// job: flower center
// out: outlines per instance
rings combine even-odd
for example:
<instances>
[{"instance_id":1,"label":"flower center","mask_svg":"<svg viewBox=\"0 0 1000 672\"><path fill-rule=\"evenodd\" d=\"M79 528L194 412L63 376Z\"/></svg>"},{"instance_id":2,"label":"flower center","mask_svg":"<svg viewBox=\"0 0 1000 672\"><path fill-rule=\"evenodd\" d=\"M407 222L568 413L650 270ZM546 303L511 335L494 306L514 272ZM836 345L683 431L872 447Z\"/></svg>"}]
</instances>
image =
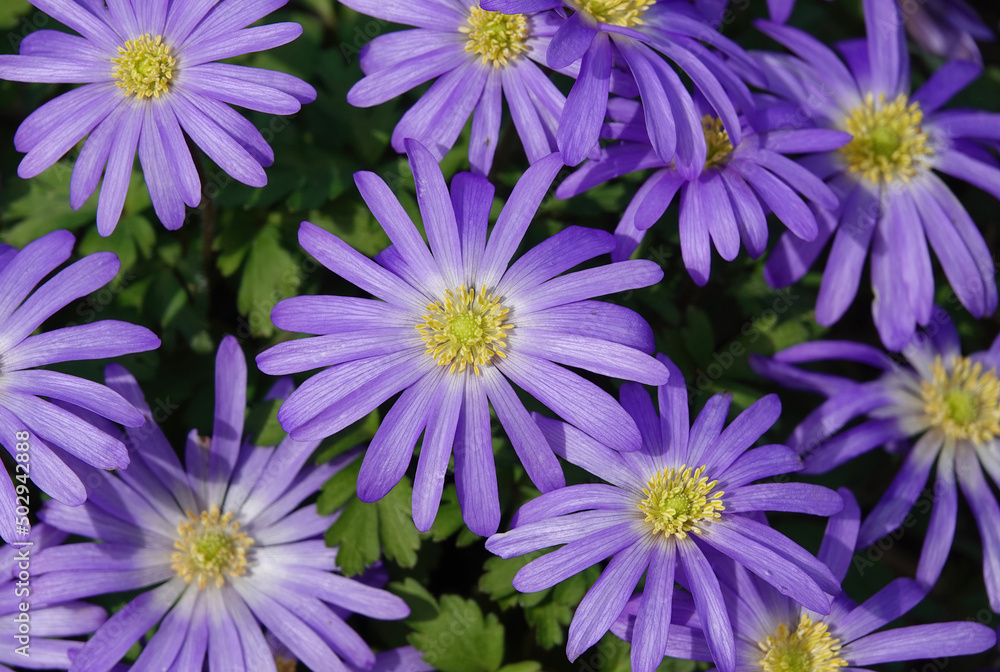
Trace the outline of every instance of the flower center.
<instances>
[{"instance_id":1,"label":"flower center","mask_svg":"<svg viewBox=\"0 0 1000 672\"><path fill-rule=\"evenodd\" d=\"M709 481L702 474L706 467L702 466L692 472L685 464L678 469L662 470L652 477L642 492L647 496L637 507L646 514L645 522L652 524L654 534L661 532L666 536L675 536L680 539L686 538L688 532L702 533L698 525L699 521L719 519L725 507L719 499L724 491L711 492L718 481Z\"/></svg>"},{"instance_id":2,"label":"flower center","mask_svg":"<svg viewBox=\"0 0 1000 672\"><path fill-rule=\"evenodd\" d=\"M775 636L768 636L766 642L758 642L758 647L765 653L760 662L763 672L835 672L849 663L836 656L841 647L839 641L831 635L826 624L822 621L814 622L807 616L803 614L795 631L791 632L784 623L780 624Z\"/></svg>"},{"instance_id":3,"label":"flower center","mask_svg":"<svg viewBox=\"0 0 1000 672\"><path fill-rule=\"evenodd\" d=\"M630 27L642 24L642 16L648 8L655 4L655 0L572 0L579 10L586 12L599 22L619 26Z\"/></svg>"},{"instance_id":4,"label":"flower center","mask_svg":"<svg viewBox=\"0 0 1000 672\"><path fill-rule=\"evenodd\" d=\"M906 95L901 93L892 103L887 103L882 93L877 100L869 92L863 104L851 111L844 123L846 130L854 136L851 142L839 150L846 161L850 171L874 183L889 182L896 180L909 181L921 169L926 166L926 157L933 155L933 149L929 146L928 135L922 129L922 111L918 102L910 103Z\"/></svg>"},{"instance_id":5,"label":"flower center","mask_svg":"<svg viewBox=\"0 0 1000 672\"><path fill-rule=\"evenodd\" d=\"M723 127L722 120L705 114L702 121L707 147L707 155L705 169L725 163L734 149L727 132Z\"/></svg>"},{"instance_id":6,"label":"flower center","mask_svg":"<svg viewBox=\"0 0 1000 672\"><path fill-rule=\"evenodd\" d=\"M281 657L283 656L275 656L275 664L278 672L296 672L298 668L298 664L297 660Z\"/></svg>"},{"instance_id":7,"label":"flower center","mask_svg":"<svg viewBox=\"0 0 1000 672\"><path fill-rule=\"evenodd\" d=\"M450 365L450 373L463 372L471 364L478 376L480 366L489 363L494 356L505 357L506 340L507 332L514 327L505 321L509 310L501 305L499 299L487 292L485 286L478 293L463 286L455 292L447 289L444 300L427 305L428 314L423 316L424 322L416 327L426 345L426 352L434 358L439 365Z\"/></svg>"},{"instance_id":8,"label":"flower center","mask_svg":"<svg viewBox=\"0 0 1000 672\"><path fill-rule=\"evenodd\" d=\"M233 521L233 512L221 515L218 505L213 505L208 511L203 511L199 518L188 512L188 519L181 521L178 526L179 539L173 543L177 551L172 554L172 569L189 584L196 579L199 589L204 589L211 579L219 589L225 584L225 575L242 577L247 567L246 551L255 541L239 530L241 523Z\"/></svg>"},{"instance_id":9,"label":"flower center","mask_svg":"<svg viewBox=\"0 0 1000 672\"><path fill-rule=\"evenodd\" d=\"M933 381L922 381L921 388L925 413L930 424L939 428L949 437L956 440L969 439L978 444L983 444L1000 435L1000 381L994 368L984 372L982 363L973 363L970 359L956 356L951 361L951 372L947 371L939 355L931 367Z\"/></svg>"},{"instance_id":10,"label":"flower center","mask_svg":"<svg viewBox=\"0 0 1000 672\"><path fill-rule=\"evenodd\" d=\"M118 48L118 57L111 60L117 66L112 74L118 81L119 88L124 89L128 95L135 95L139 98L158 97L167 90L176 68L176 59L170 55L170 47L162 43L162 35L153 39L147 33L134 40L128 40L123 47Z\"/></svg>"},{"instance_id":11,"label":"flower center","mask_svg":"<svg viewBox=\"0 0 1000 672\"><path fill-rule=\"evenodd\" d=\"M470 35L464 49L480 55L484 64L492 61L494 67L506 66L509 62L528 49L525 43L528 33L527 17L521 13L508 15L497 11L487 11L477 7L472 7L467 26L460 27L459 31Z\"/></svg>"}]
</instances>

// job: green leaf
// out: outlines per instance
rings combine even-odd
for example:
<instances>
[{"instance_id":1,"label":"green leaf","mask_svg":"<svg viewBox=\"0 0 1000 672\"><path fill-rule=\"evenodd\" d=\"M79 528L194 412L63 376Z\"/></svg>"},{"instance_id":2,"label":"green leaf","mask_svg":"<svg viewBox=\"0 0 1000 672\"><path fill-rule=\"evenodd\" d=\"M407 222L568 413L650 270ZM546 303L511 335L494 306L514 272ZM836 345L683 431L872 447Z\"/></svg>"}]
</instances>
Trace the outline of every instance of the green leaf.
<instances>
[{"instance_id":1,"label":"green leaf","mask_svg":"<svg viewBox=\"0 0 1000 672\"><path fill-rule=\"evenodd\" d=\"M504 649L504 629L494 614L488 614L485 618L477 603L455 595L443 595L431 618L415 619L413 614L408 622L415 630L409 637L410 643L424 654L424 660L442 672L494 672L501 667Z\"/></svg>"},{"instance_id":2,"label":"green leaf","mask_svg":"<svg viewBox=\"0 0 1000 672\"><path fill-rule=\"evenodd\" d=\"M536 661L523 661L523 662L508 664L499 669L498 672L541 672L542 668L541 664Z\"/></svg>"},{"instance_id":3,"label":"green leaf","mask_svg":"<svg viewBox=\"0 0 1000 672\"><path fill-rule=\"evenodd\" d=\"M248 413L245 429L245 433L253 438L252 443L257 446L274 446L280 443L286 435L277 418L278 411L283 401L282 399L274 399L253 406Z\"/></svg>"},{"instance_id":4,"label":"green leaf","mask_svg":"<svg viewBox=\"0 0 1000 672\"><path fill-rule=\"evenodd\" d=\"M280 243L280 218L271 217L269 223L261 229L251 245L244 268L237 297L237 306L242 315L247 316L250 328L254 335L269 337L274 333L274 327L270 319L270 313L276 303L282 299L294 295L301 281L300 271L295 259Z\"/></svg>"},{"instance_id":5,"label":"green leaf","mask_svg":"<svg viewBox=\"0 0 1000 672\"><path fill-rule=\"evenodd\" d=\"M591 567L551 588L533 593L521 593L512 587L513 576L529 562L545 554L545 551L537 551L516 558L504 559L498 557L490 558L484 565L484 572L480 579L479 588L488 594L503 610L516 606L522 607L527 623L535 629L536 639L540 646L547 649L563 644L565 640L564 628L569 624L576 607L600 573L599 567Z\"/></svg>"},{"instance_id":6,"label":"green leaf","mask_svg":"<svg viewBox=\"0 0 1000 672\"><path fill-rule=\"evenodd\" d=\"M339 546L337 561L344 574L350 576L359 574L383 555L401 566L410 568L416 565L418 548L421 542L420 536L413 523L410 505L412 489L408 478L404 478L382 499L373 503L366 503L355 497L348 502L339 518L327 532L326 543L330 546ZM343 470L345 474L339 480L335 475L325 486L320 498L320 511L334 512L340 502L338 493L353 493L356 486L357 472L352 465Z\"/></svg>"}]
</instances>

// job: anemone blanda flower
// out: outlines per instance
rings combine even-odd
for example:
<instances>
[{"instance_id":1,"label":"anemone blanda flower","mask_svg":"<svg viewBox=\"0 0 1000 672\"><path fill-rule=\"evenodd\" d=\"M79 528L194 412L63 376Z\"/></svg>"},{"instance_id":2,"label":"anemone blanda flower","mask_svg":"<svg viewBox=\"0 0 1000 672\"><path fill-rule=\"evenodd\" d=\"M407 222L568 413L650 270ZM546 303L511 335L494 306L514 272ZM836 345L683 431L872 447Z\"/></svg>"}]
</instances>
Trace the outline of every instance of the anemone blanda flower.
<instances>
[{"instance_id":1,"label":"anemone blanda flower","mask_svg":"<svg viewBox=\"0 0 1000 672\"><path fill-rule=\"evenodd\" d=\"M83 646L82 642L62 638L89 635L106 621L106 613L102 607L81 602L52 602L43 594L31 588L31 559L44 548L62 543L68 535L43 524L38 524L32 527L25 541L31 545L0 547L0 573L4 579L0 583L0 640L4 643L0 650L0 672L14 672L8 665L20 669L68 669L71 653ZM22 611L21 603L29 604L29 611Z\"/></svg>"},{"instance_id":2,"label":"anemone blanda flower","mask_svg":"<svg viewBox=\"0 0 1000 672\"><path fill-rule=\"evenodd\" d=\"M967 60L982 65L982 57L976 41L994 41L995 34L983 21L976 11L963 0L923 0L915 3L906 3L902 16L908 33L919 45L932 54L949 59ZM772 21L785 24L794 9L796 0L767 0Z\"/></svg>"},{"instance_id":3,"label":"anemone blanda flower","mask_svg":"<svg viewBox=\"0 0 1000 672\"><path fill-rule=\"evenodd\" d=\"M948 657L982 652L995 644L996 636L991 628L975 622L955 622L907 626L874 632L910 611L922 599L927 591L909 578L897 578L859 606L843 593L834 598L828 615L820 614L796 604L734 562L719 558L716 563L736 637L737 672L836 672L841 669L862 669L883 663ZM845 509L830 519L818 556L841 582L849 570L858 531L860 511L851 491L841 488ZM663 655L685 659L711 661L704 631L699 626L694 603L684 595L679 595L672 614L673 622ZM633 597L612 630L628 642L636 636L635 625L642 598Z\"/></svg>"},{"instance_id":4,"label":"anemone blanda flower","mask_svg":"<svg viewBox=\"0 0 1000 672\"><path fill-rule=\"evenodd\" d=\"M561 183L555 194L567 199L601 182L639 169L656 169L635 194L616 228L616 247L612 254L612 260L627 259L640 243L646 231L661 218L679 190L680 194L680 233L682 260L697 284L704 285L709 279L712 243L722 258L729 262L738 255L741 239L754 259L764 252L768 236L765 207L776 214L789 230L806 241L816 237L818 229L815 217L802 196L824 208L833 209L839 204L836 196L817 176L783 155L834 150L850 141L850 134L828 129L790 129L759 127L760 134L744 124L742 142L734 148L720 120L706 112L701 118L708 152L703 172L690 179L681 174L673 162L664 162L649 144L639 102L616 98L607 106L612 120L603 135L625 141L602 148L598 159L592 159Z\"/></svg>"},{"instance_id":5,"label":"anemone blanda flower","mask_svg":"<svg viewBox=\"0 0 1000 672\"><path fill-rule=\"evenodd\" d=\"M157 425L134 378L117 364L108 368L108 384L142 410L147 425L128 431L133 464L118 474L94 470L88 474L89 501L75 509L51 500L38 514L48 525L95 541L48 548L33 559L34 587L53 598L70 599L129 591L141 593L108 620L73 659L72 672L107 672L149 630L158 626L132 668L199 670L207 663L214 668L224 660L228 669L251 672L267 668L275 659L261 629L263 625L312 670L341 670L340 658L362 667L370 667L376 656L339 614L354 612L381 619L398 619L409 614L404 602L390 593L335 574L336 549L326 547L322 536L337 516L320 516L312 505L300 506L329 478L358 454L352 452L326 465L306 465L318 442L283 441L276 447L257 447L242 437L246 407L246 360L235 339L227 336L219 347L215 373L216 402L212 437L203 439L194 429L187 438L185 468Z\"/></svg>"},{"instance_id":6,"label":"anemone blanda flower","mask_svg":"<svg viewBox=\"0 0 1000 672\"><path fill-rule=\"evenodd\" d=\"M37 286L70 257L76 239L67 231L55 231L35 240L20 251L0 243L0 442L15 461L29 464L14 469L14 482L6 472L0 476L0 537L9 542L24 540L18 526L16 487L25 486L29 478L46 494L72 507L86 500L86 487L65 461L70 454L93 466L105 469L123 469L129 465L129 455L117 432L106 433L66 409L74 407L85 408L121 424L138 427L144 421L141 413L116 392L100 384L71 375L39 368L63 362L113 357L156 349L161 341L146 328L111 319L34 333L45 321L63 307L103 287L117 275L121 264L112 252L97 252L75 262Z\"/></svg>"},{"instance_id":7,"label":"anemone blanda flower","mask_svg":"<svg viewBox=\"0 0 1000 672\"><path fill-rule=\"evenodd\" d=\"M359 667L348 663L345 668L350 672L434 672L436 668L424 661L422 652L411 646L405 646L376 653L374 665L367 668ZM279 642L274 642L271 633L267 633L266 638L274 650L277 672L295 672L297 660L293 653L284 645Z\"/></svg>"},{"instance_id":8,"label":"anemone blanda flower","mask_svg":"<svg viewBox=\"0 0 1000 672\"><path fill-rule=\"evenodd\" d=\"M579 75L567 99L557 134L558 145L567 165L577 165L596 148L607 106L613 62L622 63L632 74L644 104L646 123L653 148L663 161L675 160L681 173L694 178L705 163L707 151L701 124L691 96L673 68L662 57L672 60L692 81L699 92L704 95L736 145L740 142L741 128L733 99L745 113L754 107L748 90L723 59L701 44L701 40L754 67L740 47L718 33L695 7L685 0L482 0L483 9L514 13L556 9L563 18L566 7L574 12L562 22L548 45L546 63L557 70L579 62Z\"/></svg>"},{"instance_id":9,"label":"anemone blanda flower","mask_svg":"<svg viewBox=\"0 0 1000 672\"><path fill-rule=\"evenodd\" d=\"M774 394L757 401L723 430L731 399L729 394L714 395L691 425L683 376L668 359L660 356L671 372L669 383L658 388L659 417L645 389L630 382L621 386L621 403L636 421L644 438L641 450L620 455L567 424L538 416L537 421L556 453L607 483L573 485L541 496L521 507L512 522L512 530L487 539L486 549L507 559L561 543L563 547L528 563L514 577L514 588L527 593L547 588L606 558L613 558L578 607L569 628L567 654L572 661L592 645L614 624L644 572L647 589L641 604L632 656L632 670L650 672L659 665L668 634L675 576L685 575L708 636L713 660L722 672L732 672L736 663L733 630L723 604L722 588L706 552L712 549L730 557L776 587L780 592L820 613L829 613L829 594L839 593L839 584L825 566L785 536L755 519L763 510L800 512L828 516L842 509L840 495L824 487L800 483L752 483L757 480L801 469L801 463L792 450L778 444L749 449L780 416L780 404Z\"/></svg>"},{"instance_id":10,"label":"anemone blanda flower","mask_svg":"<svg viewBox=\"0 0 1000 672\"><path fill-rule=\"evenodd\" d=\"M855 138L839 150L808 158L808 166L829 182L843 204L835 214L818 217L819 234L811 243L785 233L766 265L766 278L775 287L787 286L803 276L832 238L832 243L816 306L816 320L825 326L837 321L854 300L870 249L874 321L883 342L892 351L905 347L918 324L927 325L932 313L935 287L928 242L962 304L977 318L993 313L998 303L993 259L978 228L936 171L964 180L1000 198L1000 169L986 162L975 141L1000 138L1000 115L973 110L940 111L941 106L976 77L981 69L965 61L953 61L943 66L911 97L908 55L898 8L894 0L864 0L868 39L840 45L847 65L822 43L797 29L762 22L760 28L799 56L761 55L768 81L760 83L789 101L797 113L808 112L819 126L849 131Z\"/></svg>"},{"instance_id":11,"label":"anemone blanda flower","mask_svg":"<svg viewBox=\"0 0 1000 672\"><path fill-rule=\"evenodd\" d=\"M86 137L72 173L69 199L74 210L84 205L104 174L96 219L101 236L112 233L123 209L137 150L156 215L169 230L183 225L186 205L196 207L201 201L200 179L185 134L227 173L242 183L258 187L267 183L263 167L273 163L273 152L255 127L227 104L274 114L293 114L315 97L315 90L300 79L278 72L213 61L273 48L294 40L303 31L298 24L284 23L246 28L285 3L240 0L31 0L33 4L80 35L51 30L35 30L21 41L18 55L0 55L0 78L17 81L85 84L43 105L26 119L15 134L15 149L26 154L17 171L25 179L38 175Z\"/></svg>"},{"instance_id":12,"label":"anemone blanda flower","mask_svg":"<svg viewBox=\"0 0 1000 672\"><path fill-rule=\"evenodd\" d=\"M281 374L326 367L296 390L279 410L278 419L294 439L317 440L338 432L396 394L404 392L383 420L367 451L358 480L359 498L374 502L390 491L407 470L416 440L426 428L413 488L413 516L418 529L428 530L435 518L453 445L458 496L466 523L476 534L489 535L499 527L500 509L491 439L490 406L495 411L530 479L544 492L565 485L561 467L509 382L517 385L560 416L613 447L624 451L637 449L641 438L633 420L608 393L563 366L579 367L595 373L652 384L665 382L667 370L650 355L654 347L650 326L630 309L591 300L594 296L648 286L663 277L659 266L647 260L629 261L561 275L578 264L614 249L610 233L572 226L545 241L511 264L511 259L563 160L556 153L539 161L522 175L488 238L487 229L494 188L485 178L467 173L456 175L449 191L437 162L424 146L409 139L407 147L430 249L384 182L371 172L356 173L357 188L394 244L371 261L328 232L306 222L300 230L300 244L326 267L377 298L306 296L283 300L271 314L276 327L319 336L279 344L258 356L257 363L264 373Z\"/></svg>"},{"instance_id":13,"label":"anemone blanda flower","mask_svg":"<svg viewBox=\"0 0 1000 672\"><path fill-rule=\"evenodd\" d=\"M1000 509L982 470L1000 486L1000 336L989 350L962 357L958 333L944 311L937 310L932 331L917 334L903 353L910 366L900 365L875 347L853 342L821 341L798 345L777 353L773 359L757 358L751 361L756 371L790 388L819 392L828 398L795 429L788 444L804 456L807 473L823 473L877 446L900 448L904 457L900 469L877 506L867 515L857 543L863 549L899 527L923 491L936 462L932 511L916 577L930 587L938 579L954 539L958 503L956 480L970 505L980 531L984 555L984 575L992 609L1000 611ZM854 361L870 366L880 372L874 380L859 382L836 375L822 374L799 368L795 365L824 360Z\"/></svg>"},{"instance_id":14,"label":"anemone blanda flower","mask_svg":"<svg viewBox=\"0 0 1000 672\"><path fill-rule=\"evenodd\" d=\"M566 98L534 62L544 62L547 45L557 26L551 13L532 15L509 15L481 10L478 0L451 0L443 3L430 0L348 0L345 4L358 11L387 20L417 26L411 30L399 31L377 36L362 49L360 65L366 76L348 92L348 102L362 108L388 101L413 87L438 77L437 81L402 118L392 133L392 146L402 154L405 150L404 140L412 137L428 148L439 161L451 149L471 114L473 119L469 158L473 172L488 175L499 139L502 99L506 97L513 121L531 164L555 151L555 135Z\"/></svg>"}]
</instances>

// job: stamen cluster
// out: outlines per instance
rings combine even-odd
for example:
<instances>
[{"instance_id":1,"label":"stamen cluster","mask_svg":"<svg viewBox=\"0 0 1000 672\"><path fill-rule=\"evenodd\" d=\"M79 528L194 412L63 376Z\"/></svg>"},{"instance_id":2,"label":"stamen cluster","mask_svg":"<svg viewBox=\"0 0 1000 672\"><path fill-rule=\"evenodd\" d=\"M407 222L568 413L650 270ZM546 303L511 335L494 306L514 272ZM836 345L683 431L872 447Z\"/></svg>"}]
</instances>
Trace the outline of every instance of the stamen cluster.
<instances>
[{"instance_id":1,"label":"stamen cluster","mask_svg":"<svg viewBox=\"0 0 1000 672\"><path fill-rule=\"evenodd\" d=\"M179 537L174 543L176 550L172 556L172 569L189 584L196 580L199 589L204 589L212 580L219 589L225 585L225 576L241 576L245 573L247 565L246 551L255 541L239 530L241 524L233 519L232 511L222 515L217 505L213 505L210 509L201 513L198 517L188 511L188 519L180 521L177 529Z\"/></svg>"},{"instance_id":2,"label":"stamen cluster","mask_svg":"<svg viewBox=\"0 0 1000 672\"><path fill-rule=\"evenodd\" d=\"M921 390L925 413L930 424L942 430L946 436L954 440L968 439L980 445L1000 436L1000 382L994 369L983 371L983 365L968 358L955 356L948 371L939 355L931 367L933 377L932 381L922 381Z\"/></svg>"},{"instance_id":3,"label":"stamen cluster","mask_svg":"<svg viewBox=\"0 0 1000 672\"><path fill-rule=\"evenodd\" d=\"M707 146L707 155L705 168L710 168L726 162L734 149L727 132L723 127L721 119L714 118L710 115L706 115L701 119Z\"/></svg>"},{"instance_id":4,"label":"stamen cluster","mask_svg":"<svg viewBox=\"0 0 1000 672\"><path fill-rule=\"evenodd\" d=\"M162 42L162 36L158 36L154 39L147 33L134 40L128 40L123 47L118 48L119 56L111 61L117 66L112 74L118 81L119 88L124 89L127 95L134 95L140 98L159 97L163 92L167 91L177 64L176 59L170 55L171 48Z\"/></svg>"},{"instance_id":5,"label":"stamen cluster","mask_svg":"<svg viewBox=\"0 0 1000 672\"><path fill-rule=\"evenodd\" d=\"M650 523L655 534L661 532L666 536L674 536L680 539L687 538L687 532L702 533L697 523L719 519L725 507L720 500L724 491L712 492L718 481L709 482L707 477L701 476L707 466L698 467L693 473L689 467L683 465L677 469L671 468L660 471L650 479L643 493L647 496L637 507L646 515L645 522Z\"/></svg>"},{"instance_id":6,"label":"stamen cluster","mask_svg":"<svg viewBox=\"0 0 1000 672\"><path fill-rule=\"evenodd\" d=\"M428 304L424 323L416 326L426 344L426 352L434 358L439 365L450 365L450 373L463 373L470 365L480 375L480 367L489 363L493 357L506 357L505 353L507 332L514 328L506 322L509 309L502 306L499 300L482 287L478 294L462 285L457 291L447 290L443 301Z\"/></svg>"},{"instance_id":7,"label":"stamen cluster","mask_svg":"<svg viewBox=\"0 0 1000 672\"><path fill-rule=\"evenodd\" d=\"M767 637L766 642L758 642L758 646L764 654L760 661L762 672L836 672L840 668L848 665L847 661L836 656L841 648L840 640L833 637L826 623L819 621L815 622L803 613L795 631L790 631L786 624L781 623L775 635Z\"/></svg>"},{"instance_id":8,"label":"stamen cluster","mask_svg":"<svg viewBox=\"0 0 1000 672\"><path fill-rule=\"evenodd\" d=\"M492 62L495 67L506 66L512 60L528 49L526 42L528 35L528 24L525 14L506 14L496 11L489 11L472 6L467 26L460 28L460 32L469 34L469 38L464 49L480 55L484 64Z\"/></svg>"},{"instance_id":9,"label":"stamen cluster","mask_svg":"<svg viewBox=\"0 0 1000 672\"><path fill-rule=\"evenodd\" d=\"M928 136L922 129L923 113L918 102L910 103L906 95L902 94L888 104L883 93L877 99L869 92L863 104L852 110L844 122L845 130L854 136L851 142L839 149L850 171L873 183L890 182L897 180L908 182L927 164L927 158L933 155Z\"/></svg>"},{"instance_id":10,"label":"stamen cluster","mask_svg":"<svg viewBox=\"0 0 1000 672\"><path fill-rule=\"evenodd\" d=\"M575 0L574 4L581 10L589 14L598 21L606 24L627 27L643 24L642 16L649 8L655 4L655 0Z\"/></svg>"}]
</instances>

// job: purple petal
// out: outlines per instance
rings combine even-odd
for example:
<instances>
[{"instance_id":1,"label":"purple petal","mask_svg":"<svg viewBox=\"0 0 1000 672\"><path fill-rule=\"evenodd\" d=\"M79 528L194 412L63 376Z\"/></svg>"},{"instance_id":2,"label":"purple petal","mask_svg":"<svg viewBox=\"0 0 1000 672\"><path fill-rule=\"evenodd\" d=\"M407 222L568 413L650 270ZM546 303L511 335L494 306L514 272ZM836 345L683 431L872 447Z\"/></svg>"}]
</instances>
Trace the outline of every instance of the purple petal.
<instances>
[{"instance_id":1,"label":"purple petal","mask_svg":"<svg viewBox=\"0 0 1000 672\"><path fill-rule=\"evenodd\" d=\"M491 427L488 401L484 385L467 382L465 389L465 397L456 433L454 449L456 488L464 520L471 531L482 536L489 536L497 531L500 520L500 505L491 437Z\"/></svg>"},{"instance_id":2,"label":"purple petal","mask_svg":"<svg viewBox=\"0 0 1000 672\"><path fill-rule=\"evenodd\" d=\"M580 75L574 84L565 105L558 132L558 145L566 165L576 166L597 146L601 126L606 110L611 75L612 51L607 34L598 32L582 59Z\"/></svg>"}]
</instances>

